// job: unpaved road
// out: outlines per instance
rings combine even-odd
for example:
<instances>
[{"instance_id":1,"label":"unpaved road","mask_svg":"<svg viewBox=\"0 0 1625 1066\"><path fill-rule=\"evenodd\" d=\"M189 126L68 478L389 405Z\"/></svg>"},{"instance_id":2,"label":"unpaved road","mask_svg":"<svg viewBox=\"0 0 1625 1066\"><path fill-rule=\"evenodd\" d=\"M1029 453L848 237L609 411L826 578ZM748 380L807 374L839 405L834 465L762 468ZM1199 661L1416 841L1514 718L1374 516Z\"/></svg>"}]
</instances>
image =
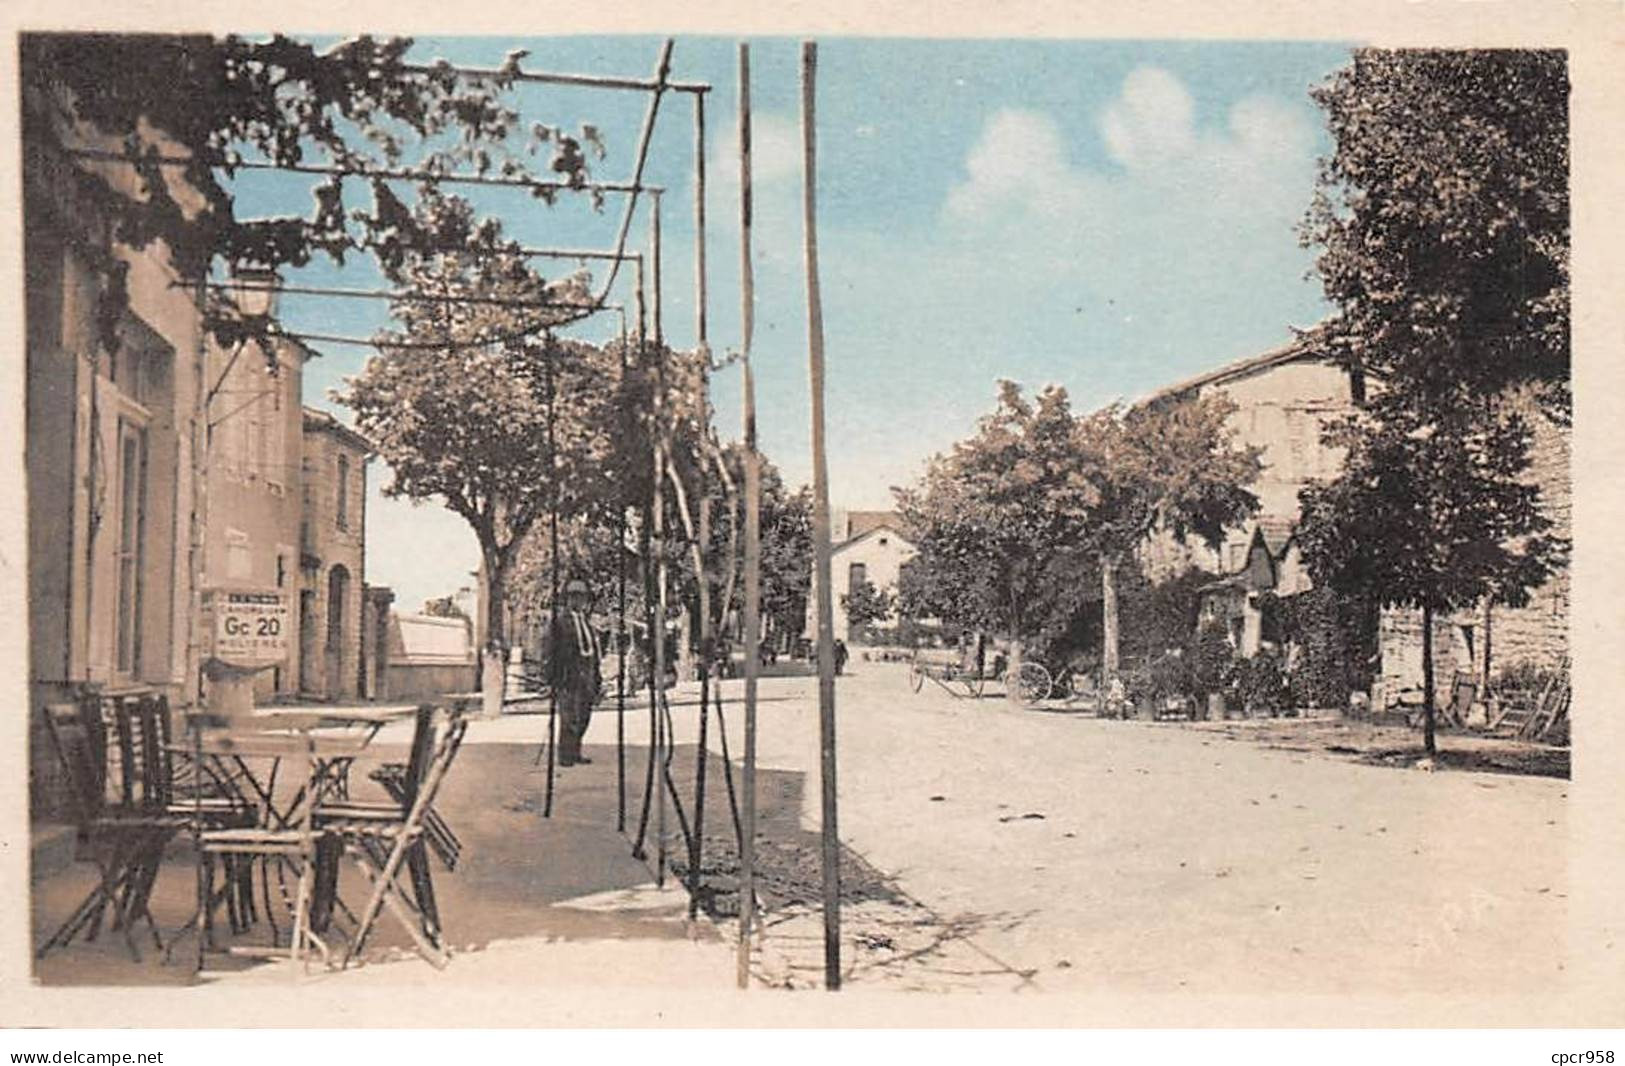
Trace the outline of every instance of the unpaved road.
<instances>
[{"instance_id":1,"label":"unpaved road","mask_svg":"<svg viewBox=\"0 0 1625 1066\"><path fill-rule=\"evenodd\" d=\"M1560 984L1566 951L1565 780L1376 767L1266 747L1189 727L1093 719L1012 709L999 700L960 701L930 687L912 694L901 665L858 662L839 686L840 837L920 905L902 910L860 906L846 916L849 981L880 980L899 987L1025 988L1126 993L1515 995ZM815 825L818 814L816 702L810 680L764 681L760 749L762 766L805 773L804 818ZM785 924L790 984L817 981L816 915ZM733 754L740 755L741 712L731 708L728 726ZM689 736L693 711L678 711L677 736Z\"/></svg>"}]
</instances>

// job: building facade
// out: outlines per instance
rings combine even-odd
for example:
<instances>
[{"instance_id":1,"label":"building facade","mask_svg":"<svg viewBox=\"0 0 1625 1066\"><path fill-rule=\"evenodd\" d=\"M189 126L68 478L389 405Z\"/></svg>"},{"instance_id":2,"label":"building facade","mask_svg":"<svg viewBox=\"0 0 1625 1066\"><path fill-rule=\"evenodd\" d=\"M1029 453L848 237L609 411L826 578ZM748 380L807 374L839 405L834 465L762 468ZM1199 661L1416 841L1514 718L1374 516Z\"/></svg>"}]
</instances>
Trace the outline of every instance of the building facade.
<instances>
[{"instance_id":1,"label":"building facade","mask_svg":"<svg viewBox=\"0 0 1625 1066\"><path fill-rule=\"evenodd\" d=\"M852 643L856 628L850 622L843 602L853 589L866 581L880 592L896 594L902 565L917 554L917 550L901 531L900 517L893 511L851 511L840 514L832 525L831 575L833 602L834 633L836 638ZM808 601L807 632L816 634L818 609L815 587Z\"/></svg>"},{"instance_id":2,"label":"building facade","mask_svg":"<svg viewBox=\"0 0 1625 1066\"><path fill-rule=\"evenodd\" d=\"M334 700L357 698L365 693L363 678L363 627L366 467L372 453L369 442L329 414L305 408L302 425L302 503L299 542L299 593L295 613L298 637L298 682L301 695Z\"/></svg>"},{"instance_id":3,"label":"building facade","mask_svg":"<svg viewBox=\"0 0 1625 1066\"><path fill-rule=\"evenodd\" d=\"M202 502L205 546L201 579L204 589L275 590L287 600L292 624L299 567L299 535L303 510L303 368L315 353L292 340L280 339L269 351L254 344L229 352L210 346L205 405L208 415L204 464L206 493ZM256 673L253 682L257 700L289 699L300 695L299 641L290 634L287 661ZM254 302L243 308L252 313L275 313L273 302L255 293Z\"/></svg>"},{"instance_id":4,"label":"building facade","mask_svg":"<svg viewBox=\"0 0 1625 1066\"><path fill-rule=\"evenodd\" d=\"M88 163L69 154L69 147L106 148L92 131L67 127L37 86L24 86L23 152L26 476L27 480L29 672L32 808L60 801L61 787L34 707L72 697L88 684L111 690L151 687L183 700L195 691L198 659L192 624L202 533L196 514L206 344L193 290L182 287L165 248L156 243L136 252L106 239L111 223L79 193L84 171L94 171L119 193L135 195L135 175L125 166Z\"/></svg>"},{"instance_id":5,"label":"building facade","mask_svg":"<svg viewBox=\"0 0 1625 1066\"><path fill-rule=\"evenodd\" d=\"M256 696L350 698L360 693L366 442L328 416L301 408L302 366L315 353L287 339L221 347L205 329L205 304L196 279L180 276L161 241L135 250L112 241L112 221L83 189L92 178L133 199L140 183L129 164L75 154L81 148L114 153L123 147L89 129L64 123L59 104L30 83L23 100L24 385L31 813L48 818L67 800L53 753L42 731L40 708L85 692L160 691L177 708L199 700L209 633L203 622L205 593L217 589L283 590L294 626L308 607L311 632L290 634L287 660L255 676ZM255 314L274 309L245 302L262 297L233 293L242 311ZM178 201L189 202L177 176L165 170ZM165 152L181 149L154 134L155 145Z\"/></svg>"},{"instance_id":6,"label":"building facade","mask_svg":"<svg viewBox=\"0 0 1625 1066\"><path fill-rule=\"evenodd\" d=\"M1219 575L1204 603L1204 615L1222 622L1241 654L1252 655L1266 638L1265 593L1284 598L1313 589L1293 534L1300 515L1298 493L1312 480L1334 477L1342 470L1343 453L1322 443L1321 427L1351 410L1354 402L1346 372L1294 344L1234 363L1160 390L1141 402L1147 406L1189 398L1222 395L1235 406L1227 422L1235 444L1260 448L1263 472L1252 488L1261 503L1256 514L1229 532L1217 551L1200 542L1179 542L1165 534L1152 538L1141 552L1141 563L1152 580L1161 580L1197 566ZM1568 620L1569 576L1565 567L1536 591L1527 606L1482 605L1434 620L1435 671L1442 693L1453 674L1471 674L1482 683L1507 666L1526 663L1544 669L1565 668L1569 652ZM1542 507L1557 536L1570 536L1569 430L1552 422L1527 397L1508 397L1533 431L1532 463L1523 477L1542 488ZM1417 609L1387 608L1375 619L1376 662L1371 664L1374 706L1381 707L1399 692L1419 689L1422 682L1421 616Z\"/></svg>"}]
</instances>

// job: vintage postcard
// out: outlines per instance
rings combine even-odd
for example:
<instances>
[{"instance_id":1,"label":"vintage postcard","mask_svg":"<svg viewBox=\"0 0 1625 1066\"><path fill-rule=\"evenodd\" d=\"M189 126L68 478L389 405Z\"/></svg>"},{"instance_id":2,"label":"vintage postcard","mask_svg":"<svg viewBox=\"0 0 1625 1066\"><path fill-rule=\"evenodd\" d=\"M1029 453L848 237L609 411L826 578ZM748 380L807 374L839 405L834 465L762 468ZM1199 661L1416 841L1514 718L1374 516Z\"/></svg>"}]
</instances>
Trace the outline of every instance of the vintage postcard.
<instances>
[{"instance_id":1,"label":"vintage postcard","mask_svg":"<svg viewBox=\"0 0 1625 1066\"><path fill-rule=\"evenodd\" d=\"M1616 550L1621 16L1602 5L1196 10L899 13L884 20L642 13L632 22L410 11L88 15L67 22L40 8L7 28L5 150L15 175L7 257L6 442L18 456L4 544L8 707L6 1023L63 1026L638 1026L659 1024L1576 1027L1625 1021Z\"/></svg>"}]
</instances>

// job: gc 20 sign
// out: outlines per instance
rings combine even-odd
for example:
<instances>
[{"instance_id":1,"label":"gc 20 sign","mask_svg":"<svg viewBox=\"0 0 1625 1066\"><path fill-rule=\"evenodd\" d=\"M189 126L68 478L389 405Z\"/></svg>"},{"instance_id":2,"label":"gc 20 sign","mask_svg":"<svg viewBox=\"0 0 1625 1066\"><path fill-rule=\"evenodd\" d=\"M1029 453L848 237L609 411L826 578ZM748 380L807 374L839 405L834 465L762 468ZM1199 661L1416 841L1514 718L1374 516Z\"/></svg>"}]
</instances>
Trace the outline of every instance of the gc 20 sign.
<instances>
[{"instance_id":1,"label":"gc 20 sign","mask_svg":"<svg viewBox=\"0 0 1625 1066\"><path fill-rule=\"evenodd\" d=\"M204 609L210 636L209 654L214 658L233 665L254 665L280 663L288 658L290 629L288 601L280 591L249 591L216 589L204 591Z\"/></svg>"}]
</instances>

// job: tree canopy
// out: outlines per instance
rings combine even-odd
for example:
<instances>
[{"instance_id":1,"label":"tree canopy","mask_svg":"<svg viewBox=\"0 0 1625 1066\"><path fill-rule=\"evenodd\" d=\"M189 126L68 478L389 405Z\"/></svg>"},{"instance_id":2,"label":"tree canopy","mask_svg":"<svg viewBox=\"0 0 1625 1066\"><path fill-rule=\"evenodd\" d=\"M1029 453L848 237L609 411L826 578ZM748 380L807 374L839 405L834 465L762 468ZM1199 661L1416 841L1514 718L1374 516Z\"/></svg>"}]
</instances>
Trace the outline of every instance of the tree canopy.
<instances>
[{"instance_id":1,"label":"tree canopy","mask_svg":"<svg viewBox=\"0 0 1625 1066\"><path fill-rule=\"evenodd\" d=\"M1366 377L1374 379L1369 402L1377 406L1474 402L1523 384L1535 388L1548 413L1565 420L1570 407L1568 79L1564 52L1529 50L1359 50L1351 62L1312 94L1324 111L1335 148L1322 163L1316 194L1303 231L1305 242L1320 248L1317 269L1337 314L1308 340L1349 368L1361 393Z\"/></svg>"},{"instance_id":2,"label":"tree canopy","mask_svg":"<svg viewBox=\"0 0 1625 1066\"><path fill-rule=\"evenodd\" d=\"M584 124L574 133L539 122L524 123L512 98L518 57L490 76L461 72L442 61L422 66L408 61L411 38L358 36L323 50L278 34L270 38L32 32L20 38L26 139L55 145L67 155L100 144L135 167L139 189L133 197L90 167L67 166L86 217L105 227L109 241L138 249L160 241L183 278L201 277L215 264L266 269L303 266L318 254L342 263L350 250L371 251L387 269L411 251L426 252L444 233L419 230L398 189L406 183L426 193L453 171L528 180L533 194L550 199L560 190L587 186L589 153L604 151L596 127ZM313 175L310 214L257 218L239 217L229 182L244 165L317 168L337 167L363 176ZM269 332L270 323L222 304L210 309L206 322L224 343ZM408 175L407 181L381 176L385 171ZM101 266L116 273L110 256Z\"/></svg>"},{"instance_id":3,"label":"tree canopy","mask_svg":"<svg viewBox=\"0 0 1625 1066\"><path fill-rule=\"evenodd\" d=\"M425 232L459 237L435 242L436 251L407 251L391 269L408 296L391 306L400 327L378 337L380 351L339 397L391 468L385 495L440 499L469 524L479 541L489 590L487 632L494 645L503 641L501 592L524 536L552 507L569 516L611 506L617 498L627 439L620 431L619 361L611 351L542 334L552 311L513 307L510 302L537 301L561 289L538 276L492 221L477 223L467 202L431 191L414 212L414 224ZM579 287L572 277L562 288Z\"/></svg>"},{"instance_id":4,"label":"tree canopy","mask_svg":"<svg viewBox=\"0 0 1625 1066\"><path fill-rule=\"evenodd\" d=\"M897 599L894 593L877 588L873 583L865 579L852 588L840 600L848 621L854 628L885 622L891 618L897 608Z\"/></svg>"},{"instance_id":5,"label":"tree canopy","mask_svg":"<svg viewBox=\"0 0 1625 1066\"><path fill-rule=\"evenodd\" d=\"M1472 606L1486 598L1517 605L1561 563L1567 547L1541 511L1539 489L1528 477L1531 431L1523 399L1533 398L1537 416L1566 422L1570 409L1567 71L1563 53L1535 51L1424 51L1363 49L1317 93L1335 141L1303 232L1320 247L1319 272L1337 313L1307 341L1342 361L1354 377L1360 410L1326 430L1326 443L1348 450L1340 476L1304 489L1300 542L1315 582L1380 605L1422 609L1426 746L1432 751L1434 703L1432 625L1436 613Z\"/></svg>"},{"instance_id":6,"label":"tree canopy","mask_svg":"<svg viewBox=\"0 0 1625 1066\"><path fill-rule=\"evenodd\" d=\"M1256 498L1247 488L1259 471L1258 450L1233 448L1225 421L1232 408L1222 399L1186 399L1129 409L1114 406L1074 417L1065 390L1051 387L1029 402L1014 383L1002 382L996 411L981 421L976 434L933 461L918 486L898 492L899 508L918 536L919 554L905 569L899 592L904 613L1003 633L1022 641L1046 640L1069 630L1080 606L1099 588L1107 603L1104 657L1109 667L1116 661L1115 568L1157 530L1215 541L1256 507Z\"/></svg>"},{"instance_id":7,"label":"tree canopy","mask_svg":"<svg viewBox=\"0 0 1625 1066\"><path fill-rule=\"evenodd\" d=\"M1066 390L1051 386L1029 401L1015 382L1001 381L996 409L979 422L977 433L931 461L919 484L895 492L903 522L915 533L916 555L902 589L905 610L914 617L936 616L948 622L1030 640L1056 617L1069 614L1083 594L1080 567L1087 565L1091 508L1099 496L1076 465L1074 422Z\"/></svg>"}]
</instances>

